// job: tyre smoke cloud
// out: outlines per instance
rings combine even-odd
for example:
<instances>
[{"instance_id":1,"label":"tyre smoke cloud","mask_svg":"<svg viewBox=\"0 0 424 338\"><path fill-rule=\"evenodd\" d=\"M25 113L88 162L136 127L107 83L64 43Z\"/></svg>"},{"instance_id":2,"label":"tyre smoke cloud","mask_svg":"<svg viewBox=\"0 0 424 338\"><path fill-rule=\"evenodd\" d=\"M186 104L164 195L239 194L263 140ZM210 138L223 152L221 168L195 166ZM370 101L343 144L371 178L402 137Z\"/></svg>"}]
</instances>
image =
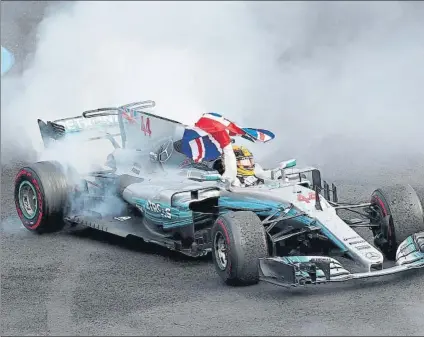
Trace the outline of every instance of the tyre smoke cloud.
<instances>
[{"instance_id":1,"label":"tyre smoke cloud","mask_svg":"<svg viewBox=\"0 0 424 338\"><path fill-rule=\"evenodd\" d=\"M11 149L40 149L41 140L36 122L37 117L46 120L78 115L84 110L148 99L156 100L155 113L189 123L193 122L205 111L216 111L244 126L266 128L276 132L277 138L269 144L251 146L258 159L267 159L271 162L296 157L300 163L329 167L329 160L334 158L334 174L341 169L353 166L363 169L364 162L368 162L368 169L388 165L394 167L418 155L424 157L424 140L422 130L424 123L424 38L424 4L418 2L157 2L76 2L59 8L48 15L38 27L38 44L32 61L21 74L2 79L2 91L7 86L6 95L2 93L2 149L4 162Z\"/></svg>"}]
</instances>

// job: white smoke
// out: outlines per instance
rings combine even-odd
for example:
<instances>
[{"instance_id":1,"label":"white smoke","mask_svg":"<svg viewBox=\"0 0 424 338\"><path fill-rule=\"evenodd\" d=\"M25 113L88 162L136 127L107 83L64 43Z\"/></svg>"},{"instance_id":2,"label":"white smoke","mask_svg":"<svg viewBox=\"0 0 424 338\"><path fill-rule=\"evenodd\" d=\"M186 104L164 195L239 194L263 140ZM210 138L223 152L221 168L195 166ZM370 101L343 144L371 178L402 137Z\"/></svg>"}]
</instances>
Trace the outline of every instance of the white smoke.
<instances>
[{"instance_id":1,"label":"white smoke","mask_svg":"<svg viewBox=\"0 0 424 338\"><path fill-rule=\"evenodd\" d=\"M105 106L115 106L139 100L152 99L157 103L156 113L188 123L194 122L204 111L216 111L247 127L262 127L274 131L278 137L270 144L252 146L257 157L278 160L294 157L311 164L323 164L333 156L341 168L366 160L393 164L395 155L424 154L423 124L424 89L424 3L415 2L136 2L77 2L51 13L39 26L39 40L33 62L20 78L2 79L2 87L9 86L9 96L2 101L2 148L41 149L36 118L46 120L78 115L84 110Z\"/></svg>"}]
</instances>

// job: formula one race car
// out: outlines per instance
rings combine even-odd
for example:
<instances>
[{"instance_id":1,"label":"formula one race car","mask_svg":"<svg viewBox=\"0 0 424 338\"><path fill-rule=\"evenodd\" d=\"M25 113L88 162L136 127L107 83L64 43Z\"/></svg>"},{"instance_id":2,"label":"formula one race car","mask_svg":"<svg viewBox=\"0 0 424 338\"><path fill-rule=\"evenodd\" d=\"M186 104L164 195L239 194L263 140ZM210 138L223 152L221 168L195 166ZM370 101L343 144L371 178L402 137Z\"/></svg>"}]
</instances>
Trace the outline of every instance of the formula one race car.
<instances>
[{"instance_id":1,"label":"formula one race car","mask_svg":"<svg viewBox=\"0 0 424 338\"><path fill-rule=\"evenodd\" d=\"M57 231L66 226L82 225L124 237L135 236L195 258L211 252L218 275L229 285L252 285L261 280L284 286L292 286L333 282L399 273L406 270L424 267L424 221L423 210L424 194L408 185L397 185L374 190L369 202L353 205L338 202L337 187L322 180L320 172L317 168L297 169L295 160L284 162L272 171L275 175L258 185L246 187L234 186L223 179L215 164L220 160L196 162L183 153L181 145L182 136L187 127L182 123L154 115L145 110L154 107L154 101L145 101L114 108L105 108L84 112L82 116L50 122L38 121L44 144L49 148L57 147L77 136L85 140L108 139L114 148L107 157L105 166L86 173L78 172L71 164L57 161L43 161L21 168L16 176L15 199L17 212L25 228L39 233ZM369 243L355 231L355 227L370 228L375 242ZM342 266L340 256L359 263L360 272ZM338 215L342 209L358 213L362 218L345 219ZM101 136L90 136L99 129L103 127ZM395 263L386 269L385 258Z\"/></svg>"}]
</instances>

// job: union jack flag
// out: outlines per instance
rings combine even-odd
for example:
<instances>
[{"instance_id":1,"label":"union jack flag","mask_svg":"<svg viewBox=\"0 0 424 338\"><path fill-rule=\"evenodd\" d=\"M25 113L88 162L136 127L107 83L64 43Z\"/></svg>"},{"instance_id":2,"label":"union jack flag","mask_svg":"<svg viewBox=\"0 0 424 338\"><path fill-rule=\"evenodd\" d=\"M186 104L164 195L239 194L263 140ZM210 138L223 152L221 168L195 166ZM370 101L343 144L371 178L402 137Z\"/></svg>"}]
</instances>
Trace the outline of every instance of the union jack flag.
<instances>
[{"instance_id":1,"label":"union jack flag","mask_svg":"<svg viewBox=\"0 0 424 338\"><path fill-rule=\"evenodd\" d=\"M241 136L253 142L257 141L266 142L274 138L274 134L264 129L246 128L242 128L233 122L216 113L206 113L196 122L195 127L187 127L182 138L182 150L184 154L191 158L197 163L203 161L209 161L217 159L222 153L222 149L231 143L231 137L237 136Z\"/></svg>"}]
</instances>

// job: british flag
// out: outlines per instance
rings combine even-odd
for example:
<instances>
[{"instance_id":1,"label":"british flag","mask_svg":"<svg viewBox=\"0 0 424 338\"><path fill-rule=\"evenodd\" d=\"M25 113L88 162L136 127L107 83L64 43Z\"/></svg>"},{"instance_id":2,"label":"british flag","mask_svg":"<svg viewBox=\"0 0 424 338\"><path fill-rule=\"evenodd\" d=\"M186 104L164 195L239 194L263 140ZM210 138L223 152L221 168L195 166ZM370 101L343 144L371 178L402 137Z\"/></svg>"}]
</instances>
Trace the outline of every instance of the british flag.
<instances>
[{"instance_id":1,"label":"british flag","mask_svg":"<svg viewBox=\"0 0 424 338\"><path fill-rule=\"evenodd\" d=\"M217 113L206 113L199 119L195 126L205 131L210 134L214 134L219 133L223 131L227 131L226 135L233 136L241 136L245 134L245 131L234 123L225 118L221 115ZM228 144L232 141L228 136Z\"/></svg>"},{"instance_id":2,"label":"british flag","mask_svg":"<svg viewBox=\"0 0 424 338\"><path fill-rule=\"evenodd\" d=\"M243 130L247 134L243 135L246 139L250 139L251 137L251 141L258 141L266 143L276 137L275 136L272 132L264 129L247 128L243 128Z\"/></svg>"},{"instance_id":3,"label":"british flag","mask_svg":"<svg viewBox=\"0 0 424 338\"><path fill-rule=\"evenodd\" d=\"M231 144L231 137L237 136L241 136L253 142L257 141L266 142L274 138L274 134L264 129L246 128L242 128L233 122L228 120L218 113L206 113L196 122L195 127L186 127L182 141L182 152L196 162L216 160L222 153L223 148Z\"/></svg>"}]
</instances>

